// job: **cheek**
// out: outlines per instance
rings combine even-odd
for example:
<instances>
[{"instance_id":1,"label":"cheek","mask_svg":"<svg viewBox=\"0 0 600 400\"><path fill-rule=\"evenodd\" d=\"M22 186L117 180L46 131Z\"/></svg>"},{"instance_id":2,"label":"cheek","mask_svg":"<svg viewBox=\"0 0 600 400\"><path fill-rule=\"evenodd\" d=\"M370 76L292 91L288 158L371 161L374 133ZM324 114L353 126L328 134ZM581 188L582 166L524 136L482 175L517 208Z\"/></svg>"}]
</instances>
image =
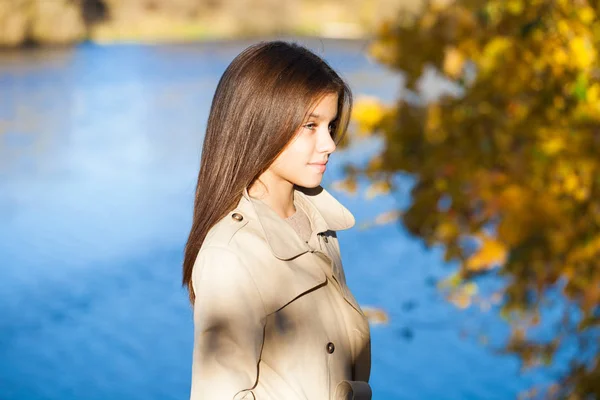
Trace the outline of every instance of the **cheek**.
<instances>
[{"instance_id":1,"label":"cheek","mask_svg":"<svg viewBox=\"0 0 600 400\"><path fill-rule=\"evenodd\" d=\"M288 177L286 176L292 175L301 168L303 164L306 164L298 153L288 151L281 154L272 165L272 170L281 176Z\"/></svg>"},{"instance_id":2,"label":"cheek","mask_svg":"<svg viewBox=\"0 0 600 400\"><path fill-rule=\"evenodd\" d=\"M306 137L300 137L291 143L280 155L276 160L274 164L278 169L287 169L285 170L296 169L305 166L311 159L314 148L313 144Z\"/></svg>"},{"instance_id":3,"label":"cheek","mask_svg":"<svg viewBox=\"0 0 600 400\"><path fill-rule=\"evenodd\" d=\"M310 138L300 137L291 143L279 156L272 165L271 170L280 176L296 183L300 184L306 175L309 169L307 165L312 159L314 146L310 142Z\"/></svg>"}]
</instances>

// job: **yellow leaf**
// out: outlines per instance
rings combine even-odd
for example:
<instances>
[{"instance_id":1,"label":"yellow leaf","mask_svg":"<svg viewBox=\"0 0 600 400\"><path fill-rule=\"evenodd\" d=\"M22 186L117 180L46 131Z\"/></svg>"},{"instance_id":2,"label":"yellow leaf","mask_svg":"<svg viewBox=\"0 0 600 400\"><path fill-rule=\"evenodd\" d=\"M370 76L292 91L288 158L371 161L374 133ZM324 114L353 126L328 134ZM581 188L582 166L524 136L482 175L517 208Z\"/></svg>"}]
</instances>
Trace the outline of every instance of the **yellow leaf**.
<instances>
[{"instance_id":1,"label":"yellow leaf","mask_svg":"<svg viewBox=\"0 0 600 400\"><path fill-rule=\"evenodd\" d=\"M369 306L360 306L363 312L371 324L387 324L389 321L389 315L383 309Z\"/></svg>"},{"instance_id":2,"label":"yellow leaf","mask_svg":"<svg viewBox=\"0 0 600 400\"><path fill-rule=\"evenodd\" d=\"M586 243L575 248L569 255L568 260L568 265L576 262L584 262L588 260L592 259L600 255L600 234L593 239Z\"/></svg>"},{"instance_id":3,"label":"yellow leaf","mask_svg":"<svg viewBox=\"0 0 600 400\"><path fill-rule=\"evenodd\" d=\"M433 104L428 107L427 118L425 129L425 136L428 142L435 145L443 143L447 137L447 132L441 125L442 116L442 112L441 107L437 104Z\"/></svg>"},{"instance_id":4,"label":"yellow leaf","mask_svg":"<svg viewBox=\"0 0 600 400\"><path fill-rule=\"evenodd\" d=\"M437 226L436 231L436 236L440 241L444 241L454 236L457 236L459 232L457 226L453 222L445 221Z\"/></svg>"},{"instance_id":5,"label":"yellow leaf","mask_svg":"<svg viewBox=\"0 0 600 400\"><path fill-rule=\"evenodd\" d=\"M454 47L450 47L445 49L445 54L443 66L443 71L449 76L456 79L462 74L464 64L465 60L464 56L459 50Z\"/></svg>"},{"instance_id":6,"label":"yellow leaf","mask_svg":"<svg viewBox=\"0 0 600 400\"><path fill-rule=\"evenodd\" d=\"M523 11L524 7L523 1L521 0L508 0L506 4L507 10L512 14L519 14Z\"/></svg>"},{"instance_id":7,"label":"yellow leaf","mask_svg":"<svg viewBox=\"0 0 600 400\"><path fill-rule=\"evenodd\" d=\"M571 29L568 24L567 21L561 19L557 22L557 26L559 33L563 36L567 36L571 31Z\"/></svg>"},{"instance_id":8,"label":"yellow leaf","mask_svg":"<svg viewBox=\"0 0 600 400\"><path fill-rule=\"evenodd\" d=\"M335 181L331 184L331 188L338 191L343 192L344 192L351 195L355 195L357 191L357 187L356 183L352 180L348 179L343 179L341 180Z\"/></svg>"},{"instance_id":9,"label":"yellow leaf","mask_svg":"<svg viewBox=\"0 0 600 400\"><path fill-rule=\"evenodd\" d=\"M464 284L462 289L465 293L466 294L470 296L477 294L478 290L478 289L477 285L473 282L469 282Z\"/></svg>"},{"instance_id":10,"label":"yellow leaf","mask_svg":"<svg viewBox=\"0 0 600 400\"><path fill-rule=\"evenodd\" d=\"M588 189L586 188L578 188L573 194L574 198L579 201L581 202L586 201L589 197L590 193Z\"/></svg>"},{"instance_id":11,"label":"yellow leaf","mask_svg":"<svg viewBox=\"0 0 600 400\"><path fill-rule=\"evenodd\" d=\"M591 7L587 6L581 6L581 4L578 8L578 13L581 20L584 24L589 24L595 19L595 15L596 15L594 11Z\"/></svg>"},{"instance_id":12,"label":"yellow leaf","mask_svg":"<svg viewBox=\"0 0 600 400\"><path fill-rule=\"evenodd\" d=\"M527 200L525 191L519 186L515 184L508 185L501 193L499 200L500 203L503 208L512 209L519 209L521 204L526 200Z\"/></svg>"},{"instance_id":13,"label":"yellow leaf","mask_svg":"<svg viewBox=\"0 0 600 400\"><path fill-rule=\"evenodd\" d=\"M378 215L375 219L374 223L377 225L383 225L397 220L400 218L401 214L400 212L396 210L391 210L393 211L384 212Z\"/></svg>"},{"instance_id":14,"label":"yellow leaf","mask_svg":"<svg viewBox=\"0 0 600 400\"><path fill-rule=\"evenodd\" d=\"M374 131L385 115L385 109L382 103L377 98L368 96L363 96L359 98L353 108L352 115L352 119L358 124L359 134L366 136Z\"/></svg>"},{"instance_id":15,"label":"yellow leaf","mask_svg":"<svg viewBox=\"0 0 600 400\"><path fill-rule=\"evenodd\" d=\"M577 67L584 69L588 68L593 62L595 58L595 49L592 45L588 37L577 36L569 42L569 47L572 54L573 60Z\"/></svg>"},{"instance_id":16,"label":"yellow leaf","mask_svg":"<svg viewBox=\"0 0 600 400\"><path fill-rule=\"evenodd\" d=\"M553 61L558 65L565 65L569 62L569 57L566 51L561 47L556 47L553 52L552 55Z\"/></svg>"},{"instance_id":17,"label":"yellow leaf","mask_svg":"<svg viewBox=\"0 0 600 400\"><path fill-rule=\"evenodd\" d=\"M564 190L568 193L573 193L579 186L579 181L578 176L574 173L569 173L565 178L563 184Z\"/></svg>"},{"instance_id":18,"label":"yellow leaf","mask_svg":"<svg viewBox=\"0 0 600 400\"><path fill-rule=\"evenodd\" d=\"M586 101L590 104L596 106L600 103L600 85L596 83L595 83L589 87L586 93Z\"/></svg>"},{"instance_id":19,"label":"yellow leaf","mask_svg":"<svg viewBox=\"0 0 600 400\"><path fill-rule=\"evenodd\" d=\"M456 306L462 309L465 309L471 305L472 300L471 296L470 296L466 293L463 291L459 290L456 292L454 292L449 295L448 298L449 301Z\"/></svg>"},{"instance_id":20,"label":"yellow leaf","mask_svg":"<svg viewBox=\"0 0 600 400\"><path fill-rule=\"evenodd\" d=\"M378 196L388 194L390 191L390 186L388 182L384 181L379 181L372 183L367 189L364 196L369 200L370 200Z\"/></svg>"},{"instance_id":21,"label":"yellow leaf","mask_svg":"<svg viewBox=\"0 0 600 400\"><path fill-rule=\"evenodd\" d=\"M433 10L440 11L444 10L444 9L455 2L454 0L431 0L430 2L430 6Z\"/></svg>"},{"instance_id":22,"label":"yellow leaf","mask_svg":"<svg viewBox=\"0 0 600 400\"><path fill-rule=\"evenodd\" d=\"M495 266L504 264L506 262L507 252L505 245L496 239L486 235L481 235L481 247L467 260L466 265L468 269L476 271L491 268Z\"/></svg>"},{"instance_id":23,"label":"yellow leaf","mask_svg":"<svg viewBox=\"0 0 600 400\"><path fill-rule=\"evenodd\" d=\"M501 56L511 47L512 43L508 38L499 36L501 37L496 37L489 41L484 48L479 61L479 65L483 74L487 73L491 71L496 65L497 59Z\"/></svg>"},{"instance_id":24,"label":"yellow leaf","mask_svg":"<svg viewBox=\"0 0 600 400\"><path fill-rule=\"evenodd\" d=\"M449 276L444 279L439 281L436 286L441 290L446 289L450 289L455 290L455 288L459 286L463 281L462 277L461 277L460 273L456 272Z\"/></svg>"},{"instance_id":25,"label":"yellow leaf","mask_svg":"<svg viewBox=\"0 0 600 400\"><path fill-rule=\"evenodd\" d=\"M541 146L543 152L549 155L553 155L559 152L565 148L565 143L563 138L558 136L549 139L543 142Z\"/></svg>"}]
</instances>

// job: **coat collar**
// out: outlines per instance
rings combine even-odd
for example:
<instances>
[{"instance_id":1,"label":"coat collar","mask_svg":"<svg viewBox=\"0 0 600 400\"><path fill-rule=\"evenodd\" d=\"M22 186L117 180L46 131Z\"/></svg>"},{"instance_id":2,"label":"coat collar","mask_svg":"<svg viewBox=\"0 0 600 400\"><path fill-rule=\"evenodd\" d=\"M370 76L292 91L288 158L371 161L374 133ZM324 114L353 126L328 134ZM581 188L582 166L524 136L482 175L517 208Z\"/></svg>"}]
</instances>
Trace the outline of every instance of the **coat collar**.
<instances>
[{"instance_id":1,"label":"coat collar","mask_svg":"<svg viewBox=\"0 0 600 400\"><path fill-rule=\"evenodd\" d=\"M329 192L320 186L311 189L294 186L294 199L295 205L300 207L305 211L311 222L313 229L308 245L299 237L291 226L264 202L249 195L247 188L245 188L238 207L246 209L253 213L260 224L272 252L278 259L288 260L319 247L317 235L327 231L336 231L351 228L355 223L355 219L352 213L332 196ZM251 207L241 207L244 202Z\"/></svg>"}]
</instances>

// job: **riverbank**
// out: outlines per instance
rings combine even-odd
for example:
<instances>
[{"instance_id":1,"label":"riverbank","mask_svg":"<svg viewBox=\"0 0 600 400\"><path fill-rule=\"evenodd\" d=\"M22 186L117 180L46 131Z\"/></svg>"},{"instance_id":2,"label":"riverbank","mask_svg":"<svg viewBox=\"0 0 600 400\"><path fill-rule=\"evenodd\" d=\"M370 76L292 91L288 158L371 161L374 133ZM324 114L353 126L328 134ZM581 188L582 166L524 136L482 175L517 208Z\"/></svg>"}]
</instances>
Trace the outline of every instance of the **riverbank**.
<instances>
[{"instance_id":1,"label":"riverbank","mask_svg":"<svg viewBox=\"0 0 600 400\"><path fill-rule=\"evenodd\" d=\"M78 2L67 0L16 0L9 2L0 2L0 47L11 48L27 46L70 45L85 41L100 43L142 42L187 42L222 39L242 39L250 37L279 35L300 36L314 36L330 38L368 38L383 21L400 13L413 11L420 3L403 0L350 0L343 2L336 0L290 0L285 2L270 0L249 0L230 2L219 0L200 2L189 0L132 0L128 1L106 0L89 0Z\"/></svg>"}]
</instances>

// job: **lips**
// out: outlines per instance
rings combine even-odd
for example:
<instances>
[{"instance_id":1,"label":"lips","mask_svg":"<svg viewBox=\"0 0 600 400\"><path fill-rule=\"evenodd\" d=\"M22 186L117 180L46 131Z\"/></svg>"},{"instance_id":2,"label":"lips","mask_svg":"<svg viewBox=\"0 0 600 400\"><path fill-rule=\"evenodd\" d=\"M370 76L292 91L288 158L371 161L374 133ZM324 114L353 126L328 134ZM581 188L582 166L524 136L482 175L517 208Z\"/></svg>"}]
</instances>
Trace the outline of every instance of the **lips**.
<instances>
[{"instance_id":1,"label":"lips","mask_svg":"<svg viewBox=\"0 0 600 400\"><path fill-rule=\"evenodd\" d=\"M308 163L311 165L325 165L328 163L326 162L317 162L313 163Z\"/></svg>"},{"instance_id":2,"label":"lips","mask_svg":"<svg viewBox=\"0 0 600 400\"><path fill-rule=\"evenodd\" d=\"M309 165L314 167L318 172L323 172L326 170L326 166L327 162L318 162L316 163L309 163Z\"/></svg>"}]
</instances>

